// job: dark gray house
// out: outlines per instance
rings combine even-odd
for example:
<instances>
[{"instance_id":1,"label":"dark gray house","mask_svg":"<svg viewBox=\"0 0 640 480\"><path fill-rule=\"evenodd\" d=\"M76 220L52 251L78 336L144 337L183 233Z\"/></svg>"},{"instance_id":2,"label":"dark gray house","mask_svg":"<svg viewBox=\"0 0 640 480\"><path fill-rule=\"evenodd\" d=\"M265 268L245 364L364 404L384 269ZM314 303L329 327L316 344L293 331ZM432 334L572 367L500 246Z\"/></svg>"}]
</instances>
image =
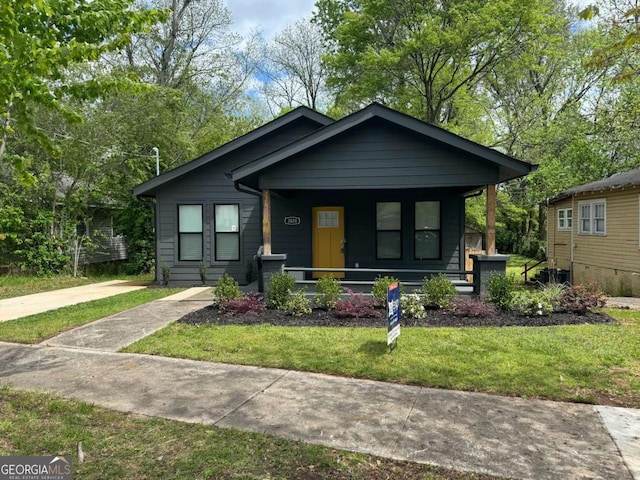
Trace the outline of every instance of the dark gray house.
<instances>
[{"instance_id":1,"label":"dark gray house","mask_svg":"<svg viewBox=\"0 0 640 480\"><path fill-rule=\"evenodd\" d=\"M265 255L280 254L287 266L346 269L408 269L454 271L464 270L465 216L465 197L488 187L488 210L487 248L491 254L491 227L495 202L495 185L527 174L535 167L378 104L374 104L337 121L306 108L301 107L184 165L136 187L133 193L140 197L154 197L156 202L157 260L158 281L163 263L170 268L172 282L196 283L200 281L200 269L203 261L210 281L228 272L243 284L256 275L254 257L261 246ZM340 277L363 278L367 274L342 270ZM310 279L318 273L306 271L306 278Z\"/></svg>"}]
</instances>

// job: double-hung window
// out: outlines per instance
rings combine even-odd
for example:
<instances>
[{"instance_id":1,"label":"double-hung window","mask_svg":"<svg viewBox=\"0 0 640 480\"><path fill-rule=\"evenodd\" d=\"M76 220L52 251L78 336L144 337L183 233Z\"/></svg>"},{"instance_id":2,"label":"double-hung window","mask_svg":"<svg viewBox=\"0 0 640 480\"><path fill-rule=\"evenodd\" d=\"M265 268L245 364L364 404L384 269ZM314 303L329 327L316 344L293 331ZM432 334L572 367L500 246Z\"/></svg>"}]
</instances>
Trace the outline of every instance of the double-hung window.
<instances>
[{"instance_id":1,"label":"double-hung window","mask_svg":"<svg viewBox=\"0 0 640 480\"><path fill-rule=\"evenodd\" d=\"M178 205L178 224L179 260L184 261L190 261L192 260L199 261L203 259L203 206L199 204L186 205Z\"/></svg>"},{"instance_id":2,"label":"double-hung window","mask_svg":"<svg viewBox=\"0 0 640 480\"><path fill-rule=\"evenodd\" d=\"M579 202L579 233L589 235L606 235L606 202L603 198L596 200Z\"/></svg>"},{"instance_id":3,"label":"double-hung window","mask_svg":"<svg viewBox=\"0 0 640 480\"><path fill-rule=\"evenodd\" d=\"M573 226L573 212L572 208L566 208L562 209L557 209L557 230L572 230Z\"/></svg>"},{"instance_id":4,"label":"double-hung window","mask_svg":"<svg viewBox=\"0 0 640 480\"><path fill-rule=\"evenodd\" d=\"M401 207L401 202L376 202L376 259L402 259L402 230Z\"/></svg>"},{"instance_id":5,"label":"double-hung window","mask_svg":"<svg viewBox=\"0 0 640 480\"><path fill-rule=\"evenodd\" d=\"M414 255L416 260L429 259L439 259L441 255L440 250L441 240L440 201L420 201L415 203L415 216Z\"/></svg>"},{"instance_id":6,"label":"double-hung window","mask_svg":"<svg viewBox=\"0 0 640 480\"><path fill-rule=\"evenodd\" d=\"M215 261L236 261L240 260L240 235L239 204L217 204L214 209L215 221L215 246Z\"/></svg>"}]
</instances>

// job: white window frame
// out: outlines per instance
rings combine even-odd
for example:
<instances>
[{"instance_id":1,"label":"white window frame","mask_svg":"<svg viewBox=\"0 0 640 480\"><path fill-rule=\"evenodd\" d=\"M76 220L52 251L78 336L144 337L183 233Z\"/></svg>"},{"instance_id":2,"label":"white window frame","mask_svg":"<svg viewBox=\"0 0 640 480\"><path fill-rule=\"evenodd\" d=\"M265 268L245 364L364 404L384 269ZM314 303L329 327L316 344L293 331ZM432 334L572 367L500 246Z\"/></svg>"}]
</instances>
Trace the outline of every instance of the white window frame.
<instances>
[{"instance_id":1,"label":"white window frame","mask_svg":"<svg viewBox=\"0 0 640 480\"><path fill-rule=\"evenodd\" d=\"M557 210L557 230L562 231L568 231L572 230L573 226L573 208L562 208Z\"/></svg>"},{"instance_id":2,"label":"white window frame","mask_svg":"<svg viewBox=\"0 0 640 480\"><path fill-rule=\"evenodd\" d=\"M593 199L595 200L581 201L578 203L579 217L579 227L578 232L582 235L606 236L606 199ZM602 218L595 218L596 210L598 206L603 206L604 214ZM597 225L597 220L603 220L603 229L598 232ZM583 207L587 206L589 207L589 216L587 217L583 215ZM588 225L588 230L583 227L586 220Z\"/></svg>"}]
</instances>

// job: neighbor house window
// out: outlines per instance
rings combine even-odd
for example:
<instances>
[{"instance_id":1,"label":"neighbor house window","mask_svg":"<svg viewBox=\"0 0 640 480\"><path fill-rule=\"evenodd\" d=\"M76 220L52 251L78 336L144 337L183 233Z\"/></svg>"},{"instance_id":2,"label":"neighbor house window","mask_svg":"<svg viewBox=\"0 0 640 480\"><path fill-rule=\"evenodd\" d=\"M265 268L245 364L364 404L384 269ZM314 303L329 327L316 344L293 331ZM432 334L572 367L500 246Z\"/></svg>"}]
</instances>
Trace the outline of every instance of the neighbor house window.
<instances>
[{"instance_id":1,"label":"neighbor house window","mask_svg":"<svg viewBox=\"0 0 640 480\"><path fill-rule=\"evenodd\" d=\"M236 261L240 260L240 234L239 211L239 205L235 204L223 205L215 205L214 213L215 217L215 261Z\"/></svg>"},{"instance_id":2,"label":"neighbor house window","mask_svg":"<svg viewBox=\"0 0 640 480\"><path fill-rule=\"evenodd\" d=\"M441 234L440 229L440 201L421 201L415 203L415 224L414 247L414 253L415 259L436 259L440 258L440 238Z\"/></svg>"},{"instance_id":3,"label":"neighbor house window","mask_svg":"<svg viewBox=\"0 0 640 480\"><path fill-rule=\"evenodd\" d=\"M203 257L203 209L202 205L178 205L179 260L193 260L200 261Z\"/></svg>"},{"instance_id":4,"label":"neighbor house window","mask_svg":"<svg viewBox=\"0 0 640 480\"><path fill-rule=\"evenodd\" d=\"M572 222L573 220L573 210L570 208L563 209L557 209L558 217L558 221L557 226L558 230L572 230L573 226Z\"/></svg>"},{"instance_id":5,"label":"neighbor house window","mask_svg":"<svg viewBox=\"0 0 640 480\"><path fill-rule=\"evenodd\" d=\"M579 234L602 235L606 235L606 203L604 199L589 201L579 202Z\"/></svg>"},{"instance_id":6,"label":"neighbor house window","mask_svg":"<svg viewBox=\"0 0 640 480\"><path fill-rule=\"evenodd\" d=\"M402 233L401 202L376 202L376 259L402 259Z\"/></svg>"}]
</instances>

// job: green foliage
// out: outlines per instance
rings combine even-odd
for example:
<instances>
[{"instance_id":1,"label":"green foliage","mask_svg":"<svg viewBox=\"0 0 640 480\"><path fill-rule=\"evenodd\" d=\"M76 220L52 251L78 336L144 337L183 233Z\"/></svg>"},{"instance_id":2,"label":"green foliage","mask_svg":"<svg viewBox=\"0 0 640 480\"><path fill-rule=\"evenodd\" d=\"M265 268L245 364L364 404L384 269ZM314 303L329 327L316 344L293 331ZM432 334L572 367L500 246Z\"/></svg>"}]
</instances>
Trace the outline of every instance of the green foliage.
<instances>
[{"instance_id":1,"label":"green foliage","mask_svg":"<svg viewBox=\"0 0 640 480\"><path fill-rule=\"evenodd\" d=\"M454 284L441 273L437 275L429 277L425 277L423 285L423 292L426 305L442 309L449 308L453 305L452 300L457 294Z\"/></svg>"},{"instance_id":2,"label":"green foliage","mask_svg":"<svg viewBox=\"0 0 640 480\"><path fill-rule=\"evenodd\" d=\"M228 274L224 274L216 283L216 284L212 291L214 304L221 306L232 300L236 300L242 297L242 293L236 280Z\"/></svg>"},{"instance_id":3,"label":"green foliage","mask_svg":"<svg viewBox=\"0 0 640 480\"><path fill-rule=\"evenodd\" d=\"M115 222L114 232L124 236L127 247L128 256L126 270L126 274L132 274L147 273L153 271L155 266L155 246L154 217L153 210L150 206L139 201L130 195L126 203L123 208L117 210L114 218Z\"/></svg>"},{"instance_id":4,"label":"green foliage","mask_svg":"<svg viewBox=\"0 0 640 480\"><path fill-rule=\"evenodd\" d=\"M281 310L284 309L291 297L295 283L295 277L287 272L276 272L272 277L270 283L266 286L267 300L267 304L268 308L273 308Z\"/></svg>"},{"instance_id":5,"label":"green foliage","mask_svg":"<svg viewBox=\"0 0 640 480\"><path fill-rule=\"evenodd\" d=\"M206 284L207 280L207 266L205 262L201 261L199 264L199 273L202 285Z\"/></svg>"},{"instance_id":6,"label":"green foliage","mask_svg":"<svg viewBox=\"0 0 640 480\"><path fill-rule=\"evenodd\" d=\"M560 299L565 289L567 288L565 284L551 282L543 286L542 287L539 292L540 296L547 302L551 304L555 308L558 304Z\"/></svg>"},{"instance_id":7,"label":"green foliage","mask_svg":"<svg viewBox=\"0 0 640 480\"><path fill-rule=\"evenodd\" d=\"M328 310L331 310L335 308L337 303L340 299L342 291L339 280L329 275L319 278L316 287L316 296L315 300L318 307Z\"/></svg>"},{"instance_id":8,"label":"green foliage","mask_svg":"<svg viewBox=\"0 0 640 480\"><path fill-rule=\"evenodd\" d=\"M284 305L282 309L285 313L295 316L301 316L312 313L311 304L311 300L307 298L304 290L297 290L292 292Z\"/></svg>"},{"instance_id":9,"label":"green foliage","mask_svg":"<svg viewBox=\"0 0 640 480\"><path fill-rule=\"evenodd\" d=\"M488 300L502 310L507 310L511 307L513 295L519 289L519 283L516 275L512 273L506 275L495 273L489 277L488 284Z\"/></svg>"},{"instance_id":10,"label":"green foliage","mask_svg":"<svg viewBox=\"0 0 640 480\"><path fill-rule=\"evenodd\" d=\"M39 212L35 217L31 219L26 230L22 230L22 234L14 238L16 248L13 253L20 258L19 263L22 268L37 275L52 275L62 273L69 265L70 257L68 253L68 246L58 237L50 235L50 231L53 220L51 212Z\"/></svg>"},{"instance_id":11,"label":"green foliage","mask_svg":"<svg viewBox=\"0 0 640 480\"><path fill-rule=\"evenodd\" d=\"M388 287L394 283L399 282L397 278L390 276L378 276L375 280L372 289L372 295L377 306L385 307L387 302ZM401 295L404 290L401 284L400 289Z\"/></svg>"},{"instance_id":12,"label":"green foliage","mask_svg":"<svg viewBox=\"0 0 640 480\"><path fill-rule=\"evenodd\" d=\"M170 266L165 262L163 262L161 267L162 279L162 284L166 286L169 282L170 278L171 270Z\"/></svg>"},{"instance_id":13,"label":"green foliage","mask_svg":"<svg viewBox=\"0 0 640 480\"><path fill-rule=\"evenodd\" d=\"M409 294L401 296L401 304L402 316L411 318L420 319L424 318L426 316L426 312L423 304L423 300L419 294Z\"/></svg>"},{"instance_id":14,"label":"green foliage","mask_svg":"<svg viewBox=\"0 0 640 480\"><path fill-rule=\"evenodd\" d=\"M510 308L526 316L536 316L549 315L553 310L552 303L540 292L525 290L514 291L511 297Z\"/></svg>"}]
</instances>

